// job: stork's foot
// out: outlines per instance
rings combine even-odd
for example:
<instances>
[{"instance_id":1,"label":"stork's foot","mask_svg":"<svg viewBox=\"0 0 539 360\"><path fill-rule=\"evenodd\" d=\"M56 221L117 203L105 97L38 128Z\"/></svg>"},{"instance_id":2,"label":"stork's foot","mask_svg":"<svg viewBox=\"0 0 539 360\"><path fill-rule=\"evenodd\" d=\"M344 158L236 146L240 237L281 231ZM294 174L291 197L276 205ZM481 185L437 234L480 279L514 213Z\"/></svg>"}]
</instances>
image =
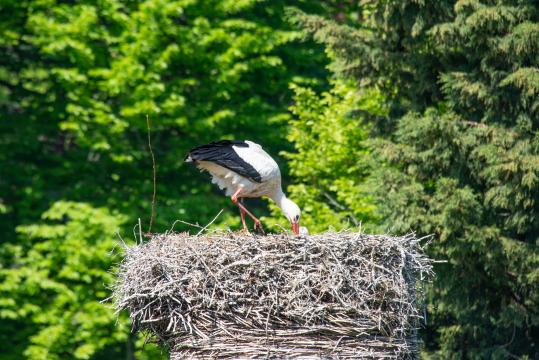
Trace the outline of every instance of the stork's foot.
<instances>
[{"instance_id":1,"label":"stork's foot","mask_svg":"<svg viewBox=\"0 0 539 360\"><path fill-rule=\"evenodd\" d=\"M254 228L255 232L261 235L265 235L265 232L260 221L257 219L255 220L254 221Z\"/></svg>"},{"instance_id":2,"label":"stork's foot","mask_svg":"<svg viewBox=\"0 0 539 360\"><path fill-rule=\"evenodd\" d=\"M244 236L250 236L251 234L248 229L243 229L239 230L239 233L243 235Z\"/></svg>"}]
</instances>

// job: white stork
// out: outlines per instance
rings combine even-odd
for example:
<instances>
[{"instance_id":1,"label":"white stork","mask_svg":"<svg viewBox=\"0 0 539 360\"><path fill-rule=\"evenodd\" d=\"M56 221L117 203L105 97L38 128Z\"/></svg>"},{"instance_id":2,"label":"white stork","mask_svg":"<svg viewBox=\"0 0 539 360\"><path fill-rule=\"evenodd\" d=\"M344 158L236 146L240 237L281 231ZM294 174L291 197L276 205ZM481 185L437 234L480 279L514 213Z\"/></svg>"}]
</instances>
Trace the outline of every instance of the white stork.
<instances>
[{"instance_id":1,"label":"white stork","mask_svg":"<svg viewBox=\"0 0 539 360\"><path fill-rule=\"evenodd\" d=\"M266 196L273 200L281 209L291 224L294 234L299 235L299 223L301 212L299 207L292 201L287 198L282 190L280 169L274 159L257 144L251 141L223 140L192 148L185 158L185 162L193 162L199 169L208 171L212 176L212 182L217 184L220 189L226 189L226 195L231 197L232 202L239 207L243 227L246 231L245 213L254 220L255 231L258 227L262 231L261 223L253 214L246 209L241 200L246 197L252 198Z\"/></svg>"}]
</instances>

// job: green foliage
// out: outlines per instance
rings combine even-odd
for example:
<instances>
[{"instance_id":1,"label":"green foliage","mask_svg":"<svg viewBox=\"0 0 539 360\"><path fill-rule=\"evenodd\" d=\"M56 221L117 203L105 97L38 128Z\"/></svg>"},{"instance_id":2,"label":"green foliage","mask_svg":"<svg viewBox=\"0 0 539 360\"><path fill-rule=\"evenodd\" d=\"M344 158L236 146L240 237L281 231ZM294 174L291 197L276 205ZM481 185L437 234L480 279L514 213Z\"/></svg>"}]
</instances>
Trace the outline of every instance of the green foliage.
<instances>
[{"instance_id":1,"label":"green foliage","mask_svg":"<svg viewBox=\"0 0 539 360\"><path fill-rule=\"evenodd\" d=\"M43 223L17 227L20 242L4 247L14 257L10 260L16 267L0 269L0 315L3 320L2 344L10 344L21 322L28 328L35 329L23 343L16 343L16 353L23 353L25 357L32 359L89 359L99 351L127 339L128 325L124 319L115 325L115 316L110 310L110 305L101 304L99 300L109 296L109 290L104 287L112 282L111 266L113 259L110 253L117 244L115 234L126 219L101 208L94 208L87 204L68 202L57 202L43 214Z\"/></svg>"},{"instance_id":2,"label":"green foliage","mask_svg":"<svg viewBox=\"0 0 539 360\"><path fill-rule=\"evenodd\" d=\"M292 81L319 89L325 85L325 58L319 47L301 40L299 34L284 19L284 4L291 4L310 11L321 12L321 5L301 1L139 0L126 2L117 0L70 2L55 0L7 0L0 5L0 188L0 271L7 282L3 285L0 306L0 333L9 336L2 341L16 345L2 350L9 358L72 358L113 359L130 356L126 348L133 346L124 319L117 329L112 310L98 303L109 294L102 285L109 282L110 254L114 233L122 220L122 234L130 234L138 217L143 218L143 229L147 230L153 184L151 159L147 147L146 116L151 119L153 148L157 159L157 200L153 231L168 229L176 218L191 222L207 223L222 208L227 209L220 220L227 221L236 210L206 178L191 167L182 167L185 152L194 145L221 138L246 138L261 142L274 154L288 146L285 139L287 110L292 94L287 85ZM174 230L185 230L185 225L177 224ZM25 309L23 313L16 312L18 305ZM40 223L44 213L48 224ZM64 215L71 220L56 219Z\"/></svg>"},{"instance_id":3,"label":"green foliage","mask_svg":"<svg viewBox=\"0 0 539 360\"><path fill-rule=\"evenodd\" d=\"M51 201L63 198L86 201L91 197L96 204L120 210L134 219L148 212L152 188L151 164L146 144L146 114L151 118L159 176L157 227L163 228L179 217L188 221L207 221L228 203L209 183L201 187L202 177L190 168L181 168L184 153L193 145L224 137L249 138L266 144L274 154L281 147L289 97L288 84L291 80L316 84L323 71L318 70L325 60L309 46L297 43L298 33L291 30L279 14L283 12L283 2L170 1L151 0L127 3L114 0L106 0L97 4L79 3L72 5L54 1L9 3L10 11L19 16L18 26L4 32L19 31L13 44L2 46L9 58L0 65L8 85L3 87L7 95L2 107L3 115L0 143L1 163L8 168L24 163L22 171L9 172L0 184L3 201L7 206L9 221L2 221L3 228L26 219L36 219ZM180 173L183 181L176 182Z\"/></svg>"},{"instance_id":4,"label":"green foliage","mask_svg":"<svg viewBox=\"0 0 539 360\"><path fill-rule=\"evenodd\" d=\"M121 316L117 325L111 309L99 302L108 295L116 230L129 234L137 218L148 219L153 188L151 159L147 150L146 115L151 119L153 145L158 164L157 214L153 231L167 230L175 219L206 224L222 208L227 208L216 226L238 223L236 212L225 197L193 168L181 167L185 153L191 146L219 138L248 138L262 143L280 161L286 179L289 168L296 181L289 187L291 197L303 207L302 223L314 231L352 226L355 218L369 229L438 235L429 250L434 257L449 261L437 267L438 277L429 292L429 326L425 332L426 354L434 358L537 358L539 331L539 234L539 139L539 8L532 0L397 1L359 2L284 0L203 1L199 0L111 0L72 2L53 0L6 0L0 6L0 232L0 341L11 346L3 350L2 359L106 359L131 358L136 348L138 358L162 356L129 335L127 320ZM340 77L326 90L326 55L285 20L285 6L294 6L287 16L325 46L332 61L330 69ZM270 225L283 217L274 210ZM265 208L254 202L257 214Z\"/></svg>"},{"instance_id":5,"label":"green foliage","mask_svg":"<svg viewBox=\"0 0 539 360\"><path fill-rule=\"evenodd\" d=\"M291 109L296 118L290 122L288 140L294 143L296 153L288 152L283 155L288 159L292 175L300 182L288 187L291 197L302 205L302 223L312 232L322 231L332 228L340 229L359 225L359 219L367 230L376 224L375 204L369 193L365 180L372 170L372 158L367 148L366 142L370 127L364 122L365 114L372 116L383 116L383 98L379 92L372 89L358 92L352 83L336 81L331 91L322 93L319 97L312 89L293 86L295 93L295 102Z\"/></svg>"},{"instance_id":6,"label":"green foliage","mask_svg":"<svg viewBox=\"0 0 539 360\"><path fill-rule=\"evenodd\" d=\"M538 34L539 10L534 2L517 0L424 2L411 1L365 3L362 12L366 18L353 29L317 16L311 16L295 11L292 16L317 40L326 44L337 58L333 65L334 72L357 80L360 89L376 86L385 97L389 112L387 120L373 122L371 136L380 135L383 139L373 143L374 154L391 166L378 166L369 178L378 209L387 230L393 232L418 231L423 234L436 233L436 241L430 246L431 255L449 262L438 266L436 280L429 292L431 321L425 333L426 346L433 358L535 358L539 352L539 279L538 218L539 174L538 102L539 74Z\"/></svg>"}]
</instances>

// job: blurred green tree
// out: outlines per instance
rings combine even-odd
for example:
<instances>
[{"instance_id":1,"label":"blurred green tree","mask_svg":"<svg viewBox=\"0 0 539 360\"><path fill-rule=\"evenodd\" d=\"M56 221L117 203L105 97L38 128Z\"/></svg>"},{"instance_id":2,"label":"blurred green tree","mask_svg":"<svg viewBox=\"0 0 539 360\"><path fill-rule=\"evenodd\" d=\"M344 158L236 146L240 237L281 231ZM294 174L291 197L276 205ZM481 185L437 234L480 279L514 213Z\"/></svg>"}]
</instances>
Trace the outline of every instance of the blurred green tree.
<instances>
[{"instance_id":1,"label":"blurred green tree","mask_svg":"<svg viewBox=\"0 0 539 360\"><path fill-rule=\"evenodd\" d=\"M295 97L291 111L296 117L290 122L288 140L294 144L295 152L286 152L282 154L288 159L291 173L299 182L288 187L291 198L302 205L302 225L307 226L310 232L318 232L332 228L337 230L359 226L368 231L374 231L380 220L377 215L375 202L367 180L376 163L368 148L368 137L371 125L366 120L373 117L385 115L384 98L377 89L358 89L353 82L335 81L331 90L318 96L312 89L294 85ZM273 205L275 220L280 211Z\"/></svg>"},{"instance_id":2,"label":"blurred green tree","mask_svg":"<svg viewBox=\"0 0 539 360\"><path fill-rule=\"evenodd\" d=\"M221 138L247 138L264 144L272 154L288 146L285 138L287 111L292 95L288 85L291 81L321 89L326 82L325 56L319 45L303 41L284 19L284 5L292 4L309 11L321 12L321 4L306 1L212 0L144 0L130 1L110 0L71 2L56 0L7 0L0 3L0 228L3 235L0 245L0 334L9 334L9 343L17 345L1 349L6 358L71 358L116 359L130 354L125 349L128 342L126 324L115 330L112 313L97 302L106 296L102 283L111 280L105 273L111 265L108 253L117 224L112 219L122 219L123 233L129 233L137 218L143 218L143 228L147 229L153 183L151 159L147 148L146 115L151 118L154 150L157 158L158 184L156 212L153 232L168 228L175 219L204 223L229 204L228 200L193 168L181 168L185 152L194 145ZM61 221L58 225L41 224L41 215ZM69 248L60 247L63 242L71 244ZM226 211L222 221L230 220Z\"/></svg>"},{"instance_id":3,"label":"blurred green tree","mask_svg":"<svg viewBox=\"0 0 539 360\"><path fill-rule=\"evenodd\" d=\"M375 87L383 94L388 111L387 119L371 122L371 137L382 137L371 146L381 165L371 175L372 192L387 231L404 232L415 230L423 234L436 233L436 240L430 247L431 254L438 259L447 259L449 263L437 266L437 278L429 292L430 326L424 331L427 349L433 358L463 358L477 359L536 358L539 354L539 202L539 9L535 2L523 0L407 1L362 2L357 22L344 24L295 11L292 18L317 40L325 44L336 59L332 65L333 72L356 80L361 89ZM327 174L325 181L335 180L340 175ZM305 137L311 137L311 130L302 132ZM352 153L349 161L358 160Z\"/></svg>"},{"instance_id":4,"label":"blurred green tree","mask_svg":"<svg viewBox=\"0 0 539 360\"><path fill-rule=\"evenodd\" d=\"M73 359L108 358L121 355L116 343L127 341L128 325L126 321L115 322L115 317L108 304L101 304L99 299L106 299L110 294L104 284L111 284L113 276L110 271L113 261L112 250L119 245L115 235L126 218L120 215L112 214L107 209L93 208L89 204L58 201L43 214L43 223L17 227L21 241L15 244L8 244L3 248L12 254L14 267L0 269L0 315L2 319L1 343L14 345L3 347L2 359L20 359L22 355L30 359L51 360L69 358ZM110 351L106 356L93 356L106 349Z\"/></svg>"},{"instance_id":5,"label":"blurred green tree","mask_svg":"<svg viewBox=\"0 0 539 360\"><path fill-rule=\"evenodd\" d=\"M299 41L298 33L289 29L282 16L284 1L265 2L255 1L150 1L126 2L107 0L97 3L68 4L54 1L21 1L4 3L1 52L7 55L0 60L2 126L0 136L0 160L4 169L19 169L5 172L0 181L3 209L1 228L9 232L12 225L35 219L56 199L91 200L94 204L120 210L134 218L148 212L152 185L151 166L146 137L146 115L151 118L159 173L158 225L164 226L179 217L189 221L207 221L227 202L199 175L190 168L181 169L184 154L191 146L223 137L249 138L267 145L272 154L284 146L286 109L291 99L288 82L323 84L325 56L313 46Z\"/></svg>"}]
</instances>

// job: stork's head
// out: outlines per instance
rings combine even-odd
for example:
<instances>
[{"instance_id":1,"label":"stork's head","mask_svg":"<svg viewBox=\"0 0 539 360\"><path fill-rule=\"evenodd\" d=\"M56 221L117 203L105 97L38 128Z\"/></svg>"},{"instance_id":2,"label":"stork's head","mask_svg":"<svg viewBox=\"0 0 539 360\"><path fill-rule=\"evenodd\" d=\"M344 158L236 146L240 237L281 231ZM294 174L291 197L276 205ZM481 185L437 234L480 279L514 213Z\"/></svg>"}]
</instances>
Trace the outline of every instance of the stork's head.
<instances>
[{"instance_id":1,"label":"stork's head","mask_svg":"<svg viewBox=\"0 0 539 360\"><path fill-rule=\"evenodd\" d=\"M301 211L299 207L292 201L287 198L283 198L280 205L283 212L292 226L292 229L295 235L299 235L299 223L301 215Z\"/></svg>"}]
</instances>

